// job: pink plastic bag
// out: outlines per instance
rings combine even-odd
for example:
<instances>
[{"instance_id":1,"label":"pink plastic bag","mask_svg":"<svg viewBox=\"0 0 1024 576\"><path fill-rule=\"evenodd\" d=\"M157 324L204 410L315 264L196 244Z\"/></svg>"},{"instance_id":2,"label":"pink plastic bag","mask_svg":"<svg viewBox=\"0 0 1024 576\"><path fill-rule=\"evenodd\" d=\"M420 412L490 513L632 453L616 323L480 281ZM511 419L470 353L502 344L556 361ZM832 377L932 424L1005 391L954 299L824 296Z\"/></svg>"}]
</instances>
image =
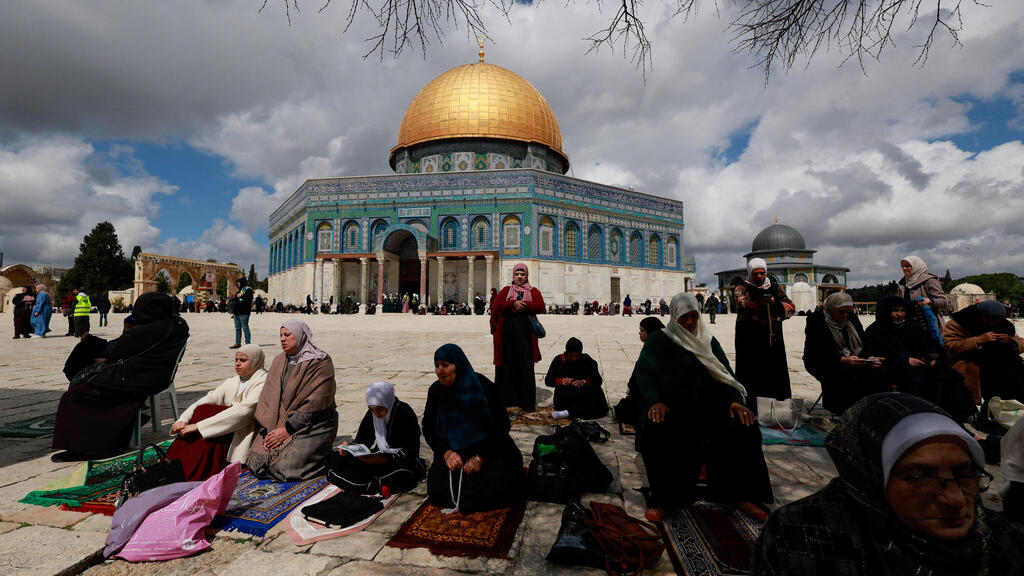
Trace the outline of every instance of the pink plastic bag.
<instances>
[{"instance_id":1,"label":"pink plastic bag","mask_svg":"<svg viewBox=\"0 0 1024 576\"><path fill-rule=\"evenodd\" d=\"M225 511L237 483L242 464L235 462L165 507L149 515L116 557L133 562L169 560L193 555L210 546L205 537L204 530L216 515Z\"/></svg>"}]
</instances>

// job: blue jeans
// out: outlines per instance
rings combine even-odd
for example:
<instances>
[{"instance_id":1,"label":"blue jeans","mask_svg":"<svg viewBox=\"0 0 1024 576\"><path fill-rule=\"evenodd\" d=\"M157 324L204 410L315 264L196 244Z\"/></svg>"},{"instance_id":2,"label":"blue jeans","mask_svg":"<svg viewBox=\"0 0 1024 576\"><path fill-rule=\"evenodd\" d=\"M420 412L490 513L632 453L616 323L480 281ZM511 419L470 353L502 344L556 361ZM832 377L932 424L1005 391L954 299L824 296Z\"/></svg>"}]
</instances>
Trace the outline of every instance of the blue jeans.
<instances>
[{"instance_id":1,"label":"blue jeans","mask_svg":"<svg viewBox=\"0 0 1024 576\"><path fill-rule=\"evenodd\" d=\"M251 338L249 326L249 321L250 315L234 315L235 337L235 344L241 344L241 337L244 329L245 340L245 344L250 344Z\"/></svg>"}]
</instances>

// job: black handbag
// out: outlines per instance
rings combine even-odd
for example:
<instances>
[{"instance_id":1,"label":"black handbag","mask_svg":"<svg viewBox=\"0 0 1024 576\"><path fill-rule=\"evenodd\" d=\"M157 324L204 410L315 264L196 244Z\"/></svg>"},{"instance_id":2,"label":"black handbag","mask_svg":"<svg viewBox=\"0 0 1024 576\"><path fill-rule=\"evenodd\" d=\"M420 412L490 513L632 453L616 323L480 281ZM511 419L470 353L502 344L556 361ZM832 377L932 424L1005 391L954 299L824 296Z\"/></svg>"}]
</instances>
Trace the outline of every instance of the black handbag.
<instances>
[{"instance_id":1,"label":"black handbag","mask_svg":"<svg viewBox=\"0 0 1024 576\"><path fill-rule=\"evenodd\" d=\"M560 565L569 566L583 566L597 568L605 568L605 554L592 535L590 529L585 522L585 510L578 501L570 501L563 511L559 533L546 558L550 562Z\"/></svg>"},{"instance_id":2,"label":"black handbag","mask_svg":"<svg viewBox=\"0 0 1024 576\"><path fill-rule=\"evenodd\" d=\"M183 466L180 460L176 459L168 460L164 451L157 444L147 444L140 449L134 465L132 471L125 475L122 481L122 486L114 508L119 508L129 499L145 491L156 487L185 481ZM145 452L150 446L156 451L157 457L156 462L145 463Z\"/></svg>"},{"instance_id":3,"label":"black handbag","mask_svg":"<svg viewBox=\"0 0 1024 576\"><path fill-rule=\"evenodd\" d=\"M535 441L528 473L528 486L531 500L564 503L578 498L582 492L604 492L613 481L613 476L584 437L568 428L557 427L552 434L538 436Z\"/></svg>"}]
</instances>

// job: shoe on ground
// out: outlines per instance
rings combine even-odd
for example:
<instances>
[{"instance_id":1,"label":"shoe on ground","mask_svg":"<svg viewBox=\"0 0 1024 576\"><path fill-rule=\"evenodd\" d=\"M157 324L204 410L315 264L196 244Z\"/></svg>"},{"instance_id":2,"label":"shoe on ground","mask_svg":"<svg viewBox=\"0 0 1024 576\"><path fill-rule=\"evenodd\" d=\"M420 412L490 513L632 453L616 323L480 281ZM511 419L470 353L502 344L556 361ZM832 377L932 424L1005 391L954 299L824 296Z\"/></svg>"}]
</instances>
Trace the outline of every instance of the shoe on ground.
<instances>
[{"instance_id":1,"label":"shoe on ground","mask_svg":"<svg viewBox=\"0 0 1024 576\"><path fill-rule=\"evenodd\" d=\"M664 509L660 508L647 508L645 512L645 518L651 522L660 523L664 521L665 513Z\"/></svg>"},{"instance_id":2,"label":"shoe on ground","mask_svg":"<svg viewBox=\"0 0 1024 576\"><path fill-rule=\"evenodd\" d=\"M236 343L236 344L229 346L229 349L237 349L241 347L241 345Z\"/></svg>"}]
</instances>

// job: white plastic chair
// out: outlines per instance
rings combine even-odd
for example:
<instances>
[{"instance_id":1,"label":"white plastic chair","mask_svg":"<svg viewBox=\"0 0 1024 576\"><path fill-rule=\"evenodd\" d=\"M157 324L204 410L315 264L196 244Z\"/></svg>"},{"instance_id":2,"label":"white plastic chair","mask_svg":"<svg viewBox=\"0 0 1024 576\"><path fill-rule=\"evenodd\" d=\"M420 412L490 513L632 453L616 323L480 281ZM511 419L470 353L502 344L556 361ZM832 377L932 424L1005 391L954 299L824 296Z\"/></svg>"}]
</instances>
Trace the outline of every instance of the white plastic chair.
<instances>
[{"instance_id":1,"label":"white plastic chair","mask_svg":"<svg viewBox=\"0 0 1024 576\"><path fill-rule=\"evenodd\" d=\"M183 346L176 361L172 371L168 387L164 392L168 393L175 420L180 414L178 406L174 381L177 370L184 355L190 337ZM151 427L154 432L158 432L161 428L162 420L160 416L160 410L159 393L149 397L149 401L151 416ZM129 448L138 449L141 443L142 413L142 408L138 412Z\"/></svg>"}]
</instances>

